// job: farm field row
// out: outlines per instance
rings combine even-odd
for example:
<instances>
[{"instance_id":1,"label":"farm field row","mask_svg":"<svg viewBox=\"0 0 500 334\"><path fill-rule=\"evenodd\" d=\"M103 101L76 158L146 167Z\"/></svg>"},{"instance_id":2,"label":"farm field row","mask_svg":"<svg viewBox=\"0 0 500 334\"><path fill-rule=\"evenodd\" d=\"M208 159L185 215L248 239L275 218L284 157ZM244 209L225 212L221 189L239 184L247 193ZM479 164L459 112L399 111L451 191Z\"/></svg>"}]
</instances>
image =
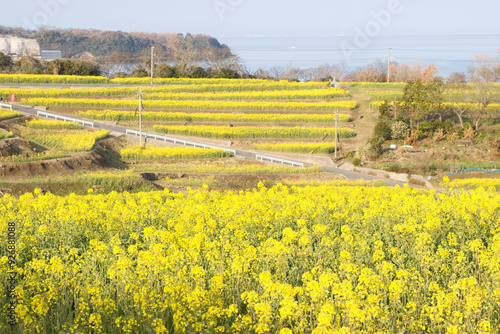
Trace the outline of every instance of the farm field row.
<instances>
[{"instance_id":1,"label":"farm field row","mask_svg":"<svg viewBox=\"0 0 500 334\"><path fill-rule=\"evenodd\" d=\"M338 109L343 110L354 110L360 105L355 101L315 102L283 102L261 101L198 101L144 100L142 104L144 108L156 110L177 110L181 109L194 110L253 110L276 111L281 110L298 111L334 111ZM121 108L136 109L138 106L138 100L98 99L79 99L57 98L28 98L21 101L24 105L34 105L66 107L107 108Z\"/></svg>"},{"instance_id":2,"label":"farm field row","mask_svg":"<svg viewBox=\"0 0 500 334\"><path fill-rule=\"evenodd\" d=\"M249 90L255 86L250 85L241 87L249 88L242 91L231 86L223 85L212 85L208 87L196 85L194 86L177 86L147 87L141 88L145 99L162 100L249 100L316 99L349 98L350 96L349 92L345 90L337 88L307 89L306 88L289 90L286 85L281 86L282 90L256 90L260 87L255 87L255 90ZM101 88L39 89L40 88L0 88L0 97L10 98L13 93L16 98L51 97L122 96L137 96L139 93L139 87L113 87L111 88L103 87ZM302 88L299 86L292 86L295 88Z\"/></svg>"},{"instance_id":3,"label":"farm field row","mask_svg":"<svg viewBox=\"0 0 500 334\"><path fill-rule=\"evenodd\" d=\"M301 127L254 127L208 126L174 126L154 125L154 130L159 133L170 134L177 134L189 136L193 136L215 138L320 138L331 137L335 138L335 128ZM351 128L338 128L338 137L345 138L353 137L357 134Z\"/></svg>"},{"instance_id":4,"label":"farm field row","mask_svg":"<svg viewBox=\"0 0 500 334\"><path fill-rule=\"evenodd\" d=\"M218 122L222 121L229 122L270 122L293 123L297 122L306 123L333 123L334 119L332 115L322 114L288 114L284 113L276 114L258 114L242 113L238 114L228 113L192 113L170 112L150 112L146 111L142 113L142 120L147 121L207 121ZM139 121L139 112L133 111L98 110L78 111L80 117L96 120L117 121ZM351 116L346 114L338 114L339 121L346 122L351 121Z\"/></svg>"}]
</instances>

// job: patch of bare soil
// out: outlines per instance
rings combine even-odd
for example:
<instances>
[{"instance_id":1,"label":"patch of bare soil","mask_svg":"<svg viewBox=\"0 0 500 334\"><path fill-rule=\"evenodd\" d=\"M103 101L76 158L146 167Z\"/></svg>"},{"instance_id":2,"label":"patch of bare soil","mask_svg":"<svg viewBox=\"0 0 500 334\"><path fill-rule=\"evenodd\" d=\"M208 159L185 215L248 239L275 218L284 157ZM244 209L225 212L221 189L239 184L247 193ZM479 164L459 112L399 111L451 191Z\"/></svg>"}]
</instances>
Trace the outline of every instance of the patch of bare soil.
<instances>
[{"instance_id":1,"label":"patch of bare soil","mask_svg":"<svg viewBox=\"0 0 500 334\"><path fill-rule=\"evenodd\" d=\"M120 160L119 149L127 143L123 138L108 138L97 142L95 148L89 152L80 152L76 153L70 157L43 161L21 162L0 162L0 177L7 179L12 179L53 176L68 175L82 171L92 171L110 168L126 169L127 165ZM22 147L27 150L28 142L19 138L16 142L21 144L15 148L11 148L11 152L18 150Z\"/></svg>"},{"instance_id":2,"label":"patch of bare soil","mask_svg":"<svg viewBox=\"0 0 500 334\"><path fill-rule=\"evenodd\" d=\"M17 125L24 125L26 122L36 118L35 116L25 116L21 117L18 117L0 121L0 127L5 129L9 131L13 131Z\"/></svg>"},{"instance_id":3,"label":"patch of bare soil","mask_svg":"<svg viewBox=\"0 0 500 334\"><path fill-rule=\"evenodd\" d=\"M143 175L147 180L156 181L155 183L174 192L187 192L188 187L194 190L201 188L201 184L208 180L209 186L209 190L217 190L221 191L230 190L236 191L241 190L250 190L256 188L261 181L265 187L271 187L281 182L299 181L308 182L324 182L344 179L340 176L335 174L327 173L301 174L195 174L189 173L185 174L179 173L156 173L155 175L151 174L149 179L146 175ZM182 181L189 183L195 181L200 181L200 186L192 186L181 185Z\"/></svg>"},{"instance_id":4,"label":"patch of bare soil","mask_svg":"<svg viewBox=\"0 0 500 334\"><path fill-rule=\"evenodd\" d=\"M32 146L29 142L21 138L16 137L0 140L0 158L3 158L18 155L29 156L37 154L37 149Z\"/></svg>"}]
</instances>

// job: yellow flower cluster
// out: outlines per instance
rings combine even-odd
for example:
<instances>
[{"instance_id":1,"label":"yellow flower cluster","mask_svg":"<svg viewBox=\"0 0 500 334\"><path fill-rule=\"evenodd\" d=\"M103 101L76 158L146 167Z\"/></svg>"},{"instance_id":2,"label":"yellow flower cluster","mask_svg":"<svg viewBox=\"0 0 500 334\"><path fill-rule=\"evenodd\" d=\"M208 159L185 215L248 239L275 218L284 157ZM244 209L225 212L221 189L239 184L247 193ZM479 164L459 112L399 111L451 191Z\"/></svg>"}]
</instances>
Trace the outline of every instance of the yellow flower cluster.
<instances>
[{"instance_id":1,"label":"yellow flower cluster","mask_svg":"<svg viewBox=\"0 0 500 334\"><path fill-rule=\"evenodd\" d=\"M8 196L0 198L0 230L6 231L10 223L15 222L18 280L16 291L19 332L32 333L312 333L498 333L500 329L500 193L483 190L443 194L409 188L320 186L316 187L286 187L279 185L270 189L262 187L248 192L232 193L201 190L184 195L161 192L58 197L50 194L27 194L18 199ZM4 255L0 260L0 281L8 282L9 260ZM9 305L5 284L0 286L0 304ZM4 315L0 324L2 333L11 331ZM1 242L0 254L7 254L7 242Z\"/></svg>"},{"instance_id":2,"label":"yellow flower cluster","mask_svg":"<svg viewBox=\"0 0 500 334\"><path fill-rule=\"evenodd\" d=\"M480 178L471 178L469 179L456 179L446 184L447 188L458 189L476 189L482 187L486 189L491 188L495 190L500 190L500 179Z\"/></svg>"},{"instance_id":3,"label":"yellow flower cluster","mask_svg":"<svg viewBox=\"0 0 500 334\"><path fill-rule=\"evenodd\" d=\"M23 115L20 113L15 111L9 110L4 110L0 109L0 121L17 117L21 117Z\"/></svg>"},{"instance_id":4,"label":"yellow flower cluster","mask_svg":"<svg viewBox=\"0 0 500 334\"><path fill-rule=\"evenodd\" d=\"M13 132L8 132L5 130L1 128L0 129L0 141L1 139L10 138L14 136Z\"/></svg>"},{"instance_id":5,"label":"yellow flower cluster","mask_svg":"<svg viewBox=\"0 0 500 334\"><path fill-rule=\"evenodd\" d=\"M202 110L285 110L293 111L294 110L307 111L314 110L331 111L338 109L351 110L355 109L360 105L355 101L317 102L284 102L262 101L162 101L146 100L142 102L145 109L166 109L174 110L179 109ZM134 100L93 99L40 98L21 99L23 104L34 105L72 107L107 108L125 108L134 109L138 107L138 101Z\"/></svg>"},{"instance_id":6,"label":"yellow flower cluster","mask_svg":"<svg viewBox=\"0 0 500 334\"><path fill-rule=\"evenodd\" d=\"M206 158L221 158L230 156L229 152L219 149L206 149L200 148L178 147L164 147L146 146L148 147L140 146L132 146L122 149L120 152L122 158L132 160L142 160L165 159L183 159Z\"/></svg>"},{"instance_id":7,"label":"yellow flower cluster","mask_svg":"<svg viewBox=\"0 0 500 334\"><path fill-rule=\"evenodd\" d=\"M350 93L341 89L336 88L334 89L324 89L302 90L289 90L269 91L265 90L261 91L249 91L241 92L237 91L217 93L213 92L191 93L179 93L167 92L146 94L144 98L151 100L263 100L286 99L290 100L297 99L329 99L343 97L350 97Z\"/></svg>"},{"instance_id":8,"label":"yellow flower cluster","mask_svg":"<svg viewBox=\"0 0 500 334\"><path fill-rule=\"evenodd\" d=\"M282 122L296 123L300 122L307 123L329 123L334 122L333 116L324 114L243 114L221 113L192 113L170 112L142 112L142 119L149 121L201 121L205 122L209 121L218 122ZM97 120L122 121L138 120L139 116L138 112L126 111L104 110L79 111L81 117ZM351 121L351 116L346 114L339 114L339 120L347 122Z\"/></svg>"},{"instance_id":9,"label":"yellow flower cluster","mask_svg":"<svg viewBox=\"0 0 500 334\"><path fill-rule=\"evenodd\" d=\"M296 84L289 86L285 84L281 85L274 83L268 85L256 84L250 81L249 83L243 84L237 86L224 84L206 85L190 85L143 87L142 91L148 99L191 100L239 100L248 99L252 100L261 99L324 99L328 98L349 97L349 92L339 88L318 89L316 84L312 86L305 83L303 87ZM0 88L0 96L6 98L10 97L13 92L17 98L50 97L74 97L97 96L136 96L139 92L139 87L121 87L77 88L66 88L62 89L50 88Z\"/></svg>"},{"instance_id":10,"label":"yellow flower cluster","mask_svg":"<svg viewBox=\"0 0 500 334\"><path fill-rule=\"evenodd\" d=\"M486 108L486 110L491 111L495 111L500 110L500 103L490 103ZM375 110L378 110L379 108L385 101L374 101L370 103L369 107ZM471 109L477 108L479 104L475 103L457 103L457 105ZM453 104L453 103L449 102L440 103L443 108L451 108ZM483 105L479 105L480 109ZM404 104L404 102L403 102L399 104Z\"/></svg>"},{"instance_id":11,"label":"yellow flower cluster","mask_svg":"<svg viewBox=\"0 0 500 334\"><path fill-rule=\"evenodd\" d=\"M305 153L327 153L325 154L333 153L335 149L335 143L328 142L324 143L291 143L271 144L265 143L251 145L254 150L274 151L288 152Z\"/></svg>"},{"instance_id":12,"label":"yellow flower cluster","mask_svg":"<svg viewBox=\"0 0 500 334\"><path fill-rule=\"evenodd\" d=\"M105 84L109 83L109 79L105 77L89 76L82 76L60 75L46 75L14 74L0 74L0 83L31 83L40 84L40 83L49 84Z\"/></svg>"},{"instance_id":13,"label":"yellow flower cluster","mask_svg":"<svg viewBox=\"0 0 500 334\"><path fill-rule=\"evenodd\" d=\"M155 125L154 130L160 133L171 134L177 134L191 136L219 138L322 138L327 136L335 138L335 130L331 128L303 127L241 127L219 126L169 126ZM337 132L339 137L344 138L353 137L356 135L353 129L347 128L338 128Z\"/></svg>"},{"instance_id":14,"label":"yellow flower cluster","mask_svg":"<svg viewBox=\"0 0 500 334\"><path fill-rule=\"evenodd\" d=\"M105 130L101 130L93 132L84 130L53 130L49 131L45 130L29 130L27 129L22 131L22 137L29 140L50 148L62 151L86 151L91 150L94 146L96 141L109 137L109 131Z\"/></svg>"},{"instance_id":15,"label":"yellow flower cluster","mask_svg":"<svg viewBox=\"0 0 500 334\"><path fill-rule=\"evenodd\" d=\"M65 121L48 120L34 119L30 121L26 121L26 125L28 128L37 129L73 129L77 130L82 128L80 124L76 123L64 122Z\"/></svg>"}]
</instances>

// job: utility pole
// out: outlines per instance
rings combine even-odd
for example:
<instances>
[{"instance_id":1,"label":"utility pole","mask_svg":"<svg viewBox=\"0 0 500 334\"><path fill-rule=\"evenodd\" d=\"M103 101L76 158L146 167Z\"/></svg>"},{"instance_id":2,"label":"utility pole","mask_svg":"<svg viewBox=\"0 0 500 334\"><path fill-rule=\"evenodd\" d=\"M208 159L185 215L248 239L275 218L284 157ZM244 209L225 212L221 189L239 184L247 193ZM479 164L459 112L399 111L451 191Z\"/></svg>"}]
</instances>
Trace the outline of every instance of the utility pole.
<instances>
[{"instance_id":1,"label":"utility pole","mask_svg":"<svg viewBox=\"0 0 500 334\"><path fill-rule=\"evenodd\" d=\"M152 46L151 51L151 85L153 85L153 78L154 62L154 46Z\"/></svg>"},{"instance_id":2,"label":"utility pole","mask_svg":"<svg viewBox=\"0 0 500 334\"><path fill-rule=\"evenodd\" d=\"M337 144L338 146L337 139L337 134L338 118L338 108L336 112L335 123L335 161L337 158Z\"/></svg>"},{"instance_id":3,"label":"utility pole","mask_svg":"<svg viewBox=\"0 0 500 334\"><path fill-rule=\"evenodd\" d=\"M139 140L140 146L142 146L142 112L141 114L142 108L142 87L140 87L139 96L139 124L140 142Z\"/></svg>"},{"instance_id":4,"label":"utility pole","mask_svg":"<svg viewBox=\"0 0 500 334\"><path fill-rule=\"evenodd\" d=\"M393 49L389 48L388 60L387 77L387 83L391 82L390 81L390 66L391 54L391 50Z\"/></svg>"}]
</instances>

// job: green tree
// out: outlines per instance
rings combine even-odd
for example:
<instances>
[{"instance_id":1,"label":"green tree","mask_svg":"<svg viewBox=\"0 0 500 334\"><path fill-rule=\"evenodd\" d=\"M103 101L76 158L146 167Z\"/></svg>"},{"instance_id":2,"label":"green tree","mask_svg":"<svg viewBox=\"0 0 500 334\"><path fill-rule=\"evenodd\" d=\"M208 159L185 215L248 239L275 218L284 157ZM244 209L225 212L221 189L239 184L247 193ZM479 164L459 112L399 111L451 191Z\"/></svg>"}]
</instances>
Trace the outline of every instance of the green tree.
<instances>
[{"instance_id":1,"label":"green tree","mask_svg":"<svg viewBox=\"0 0 500 334\"><path fill-rule=\"evenodd\" d=\"M425 83L420 80L408 83L404 89L404 94L402 99L404 103L403 116L410 119L410 120L417 121L428 119L437 116L441 118L442 105L443 99L443 83L438 78L429 83Z\"/></svg>"},{"instance_id":2,"label":"green tree","mask_svg":"<svg viewBox=\"0 0 500 334\"><path fill-rule=\"evenodd\" d=\"M240 74L234 70L225 68L223 68L219 70L208 69L207 72L209 73L211 77L216 78L238 79L241 78Z\"/></svg>"},{"instance_id":3,"label":"green tree","mask_svg":"<svg viewBox=\"0 0 500 334\"><path fill-rule=\"evenodd\" d=\"M140 65L138 67L131 72L130 77L148 77L148 73L144 67Z\"/></svg>"},{"instance_id":4,"label":"green tree","mask_svg":"<svg viewBox=\"0 0 500 334\"><path fill-rule=\"evenodd\" d=\"M13 64L16 72L18 73L25 74L42 74L42 66L39 60L31 56L24 56Z\"/></svg>"},{"instance_id":5,"label":"green tree","mask_svg":"<svg viewBox=\"0 0 500 334\"><path fill-rule=\"evenodd\" d=\"M14 64L11 57L0 52L0 71L3 72L9 72L11 71Z\"/></svg>"},{"instance_id":6,"label":"green tree","mask_svg":"<svg viewBox=\"0 0 500 334\"><path fill-rule=\"evenodd\" d=\"M156 65L154 69L154 76L160 78L172 78L177 77L177 73L175 68L166 64L162 63L157 65Z\"/></svg>"},{"instance_id":7,"label":"green tree","mask_svg":"<svg viewBox=\"0 0 500 334\"><path fill-rule=\"evenodd\" d=\"M208 78L209 76L209 75L205 69L201 67L192 67L187 70L187 71L190 77L193 78Z\"/></svg>"},{"instance_id":8,"label":"green tree","mask_svg":"<svg viewBox=\"0 0 500 334\"><path fill-rule=\"evenodd\" d=\"M380 120L376 125L374 129L374 137L381 137L386 140L390 140L392 138L392 134L391 125L388 121L382 120Z\"/></svg>"}]
</instances>

